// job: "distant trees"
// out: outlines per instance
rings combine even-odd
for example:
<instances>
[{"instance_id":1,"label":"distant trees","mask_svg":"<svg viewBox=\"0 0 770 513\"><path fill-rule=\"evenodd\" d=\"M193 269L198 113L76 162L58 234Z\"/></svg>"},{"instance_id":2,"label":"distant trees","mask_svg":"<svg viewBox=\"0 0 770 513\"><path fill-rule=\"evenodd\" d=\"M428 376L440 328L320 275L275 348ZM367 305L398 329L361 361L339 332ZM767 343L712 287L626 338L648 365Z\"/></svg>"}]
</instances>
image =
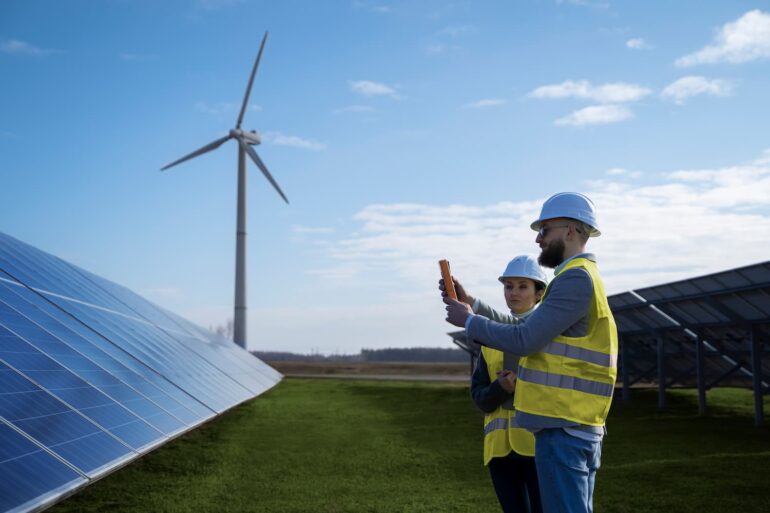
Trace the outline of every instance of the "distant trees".
<instances>
[{"instance_id":1,"label":"distant trees","mask_svg":"<svg viewBox=\"0 0 770 513\"><path fill-rule=\"evenodd\" d=\"M361 354L363 361L376 362L466 362L468 358L467 354L462 350L455 348L441 348L417 347L415 348L396 348L374 349L362 349Z\"/></svg>"},{"instance_id":2,"label":"distant trees","mask_svg":"<svg viewBox=\"0 0 770 513\"><path fill-rule=\"evenodd\" d=\"M233 333L234 327L232 319L228 319L224 325L209 326L209 330L229 340L233 340Z\"/></svg>"},{"instance_id":3,"label":"distant trees","mask_svg":"<svg viewBox=\"0 0 770 513\"><path fill-rule=\"evenodd\" d=\"M418 347L410 348L362 349L359 354L342 355L338 354L326 355L317 353L307 354L302 354L287 352L253 351L256 356L263 360L278 361L318 361L351 362L414 362L435 363L460 362L464 363L468 361L467 353L457 348L441 348Z\"/></svg>"}]
</instances>

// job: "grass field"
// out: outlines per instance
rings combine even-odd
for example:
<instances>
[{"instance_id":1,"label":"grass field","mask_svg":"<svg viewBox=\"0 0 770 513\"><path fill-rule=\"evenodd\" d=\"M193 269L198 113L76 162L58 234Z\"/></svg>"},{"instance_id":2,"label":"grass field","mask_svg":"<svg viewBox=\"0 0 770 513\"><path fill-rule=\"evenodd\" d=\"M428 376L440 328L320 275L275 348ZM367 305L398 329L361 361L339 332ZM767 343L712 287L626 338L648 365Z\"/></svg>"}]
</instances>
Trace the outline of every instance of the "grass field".
<instances>
[{"instance_id":1,"label":"grass field","mask_svg":"<svg viewBox=\"0 0 770 513\"><path fill-rule=\"evenodd\" d=\"M268 393L156 451L54 507L53 512L141 511L150 512L464 512L499 511L486 470L481 463L481 417L470 404L467 385L288 378ZM631 405L613 405L596 489L595 512L769 512L770 428L754 428L752 400L749 391L726 389L709 392L710 417L699 419L693 391L670 391L669 408L665 413L656 411L656 390L634 390Z\"/></svg>"}]
</instances>

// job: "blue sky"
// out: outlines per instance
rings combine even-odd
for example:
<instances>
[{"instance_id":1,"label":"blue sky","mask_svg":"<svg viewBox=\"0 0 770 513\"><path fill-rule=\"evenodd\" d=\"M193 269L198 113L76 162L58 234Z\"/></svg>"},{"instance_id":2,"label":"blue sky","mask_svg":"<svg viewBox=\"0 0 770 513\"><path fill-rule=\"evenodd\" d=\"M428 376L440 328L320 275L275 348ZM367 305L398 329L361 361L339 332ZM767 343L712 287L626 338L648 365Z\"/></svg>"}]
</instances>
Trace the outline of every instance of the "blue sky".
<instances>
[{"instance_id":1,"label":"blue sky","mask_svg":"<svg viewBox=\"0 0 770 513\"><path fill-rule=\"evenodd\" d=\"M587 193L597 202L603 236L592 241L610 293L766 260L770 243L770 98L770 6L767 2L562 0L464 2L183 0L2 1L0 10L0 230L122 284L204 326L223 324L232 314L237 150L233 143L161 174L162 166L225 134L233 126L263 31L270 33L243 126L263 135L258 152L292 202L287 207L252 165L249 180L249 348L254 349L351 353L363 347L447 346L449 339L436 289L438 258L449 258L456 275L475 293L504 308L496 277L513 255L538 252L529 225L546 196L565 189Z\"/></svg>"}]
</instances>

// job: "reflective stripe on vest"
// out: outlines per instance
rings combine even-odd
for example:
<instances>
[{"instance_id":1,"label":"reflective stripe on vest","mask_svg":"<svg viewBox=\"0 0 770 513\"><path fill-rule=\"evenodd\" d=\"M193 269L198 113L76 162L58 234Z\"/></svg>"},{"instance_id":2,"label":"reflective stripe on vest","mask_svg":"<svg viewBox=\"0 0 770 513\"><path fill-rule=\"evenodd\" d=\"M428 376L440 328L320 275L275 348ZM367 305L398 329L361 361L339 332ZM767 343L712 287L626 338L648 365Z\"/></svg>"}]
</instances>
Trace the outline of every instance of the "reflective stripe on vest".
<instances>
[{"instance_id":1,"label":"reflective stripe on vest","mask_svg":"<svg viewBox=\"0 0 770 513\"><path fill-rule=\"evenodd\" d=\"M492 458L507 456L512 451L525 456L534 456L534 435L518 426L514 409L505 409L505 403L484 417L484 464L487 465ZM486 347L482 347L482 354L487 367L490 384L497 379L497 372L503 370L505 358L502 352ZM506 364L516 372L517 362L513 361Z\"/></svg>"},{"instance_id":2,"label":"reflective stripe on vest","mask_svg":"<svg viewBox=\"0 0 770 513\"><path fill-rule=\"evenodd\" d=\"M521 359L515 399L515 409L531 414L566 420L580 424L599 426L604 424L610 405L617 373L617 330L595 262L582 258L574 258L558 273L546 290L543 301L546 301L551 285L559 279L559 275L569 269L582 268L590 275L593 288L593 295L588 312L588 333L582 337L569 337L560 335L538 352Z\"/></svg>"},{"instance_id":3,"label":"reflective stripe on vest","mask_svg":"<svg viewBox=\"0 0 770 513\"><path fill-rule=\"evenodd\" d=\"M508 419L504 418L494 418L484 426L484 434L486 435L496 430L507 430L509 423Z\"/></svg>"},{"instance_id":4,"label":"reflective stripe on vest","mask_svg":"<svg viewBox=\"0 0 770 513\"><path fill-rule=\"evenodd\" d=\"M617 353L612 354L608 354L579 347L569 345L559 342L553 341L540 350L542 352L557 356L565 356L570 358L587 362L606 367L616 367Z\"/></svg>"},{"instance_id":5,"label":"reflective stripe on vest","mask_svg":"<svg viewBox=\"0 0 770 513\"><path fill-rule=\"evenodd\" d=\"M508 419L504 418L494 418L489 422L485 424L484 429L484 434L486 435L496 430L507 430L509 427L521 429L515 417L515 416Z\"/></svg>"},{"instance_id":6,"label":"reflective stripe on vest","mask_svg":"<svg viewBox=\"0 0 770 513\"><path fill-rule=\"evenodd\" d=\"M547 386L574 390L595 395L611 397L614 389L614 385L588 380L566 375L552 374L531 369L522 368L518 378L529 382Z\"/></svg>"}]
</instances>

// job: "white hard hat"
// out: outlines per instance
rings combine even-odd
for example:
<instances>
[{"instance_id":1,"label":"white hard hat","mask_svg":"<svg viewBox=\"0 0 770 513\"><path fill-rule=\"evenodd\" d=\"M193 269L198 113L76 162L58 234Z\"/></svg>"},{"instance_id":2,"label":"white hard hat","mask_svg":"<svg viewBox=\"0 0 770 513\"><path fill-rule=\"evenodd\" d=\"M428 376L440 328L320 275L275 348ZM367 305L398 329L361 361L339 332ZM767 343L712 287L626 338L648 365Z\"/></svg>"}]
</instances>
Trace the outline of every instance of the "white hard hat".
<instances>
[{"instance_id":1,"label":"white hard hat","mask_svg":"<svg viewBox=\"0 0 770 513\"><path fill-rule=\"evenodd\" d=\"M531 224L531 228L536 231L539 231L541 222L549 219L558 218L569 218L581 221L592 228L588 235L594 237L601 235L596 218L596 208L593 202L586 196L582 194L573 192L564 192L555 194L545 201L542 207L539 218Z\"/></svg>"},{"instance_id":2,"label":"white hard hat","mask_svg":"<svg viewBox=\"0 0 770 513\"><path fill-rule=\"evenodd\" d=\"M506 267L503 273L499 278L502 283L507 278L527 278L540 283L545 287L548 282L546 274L535 259L526 255L520 255L511 260Z\"/></svg>"}]
</instances>

